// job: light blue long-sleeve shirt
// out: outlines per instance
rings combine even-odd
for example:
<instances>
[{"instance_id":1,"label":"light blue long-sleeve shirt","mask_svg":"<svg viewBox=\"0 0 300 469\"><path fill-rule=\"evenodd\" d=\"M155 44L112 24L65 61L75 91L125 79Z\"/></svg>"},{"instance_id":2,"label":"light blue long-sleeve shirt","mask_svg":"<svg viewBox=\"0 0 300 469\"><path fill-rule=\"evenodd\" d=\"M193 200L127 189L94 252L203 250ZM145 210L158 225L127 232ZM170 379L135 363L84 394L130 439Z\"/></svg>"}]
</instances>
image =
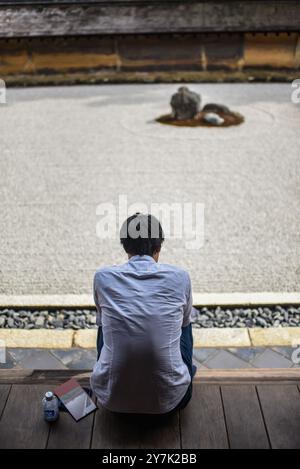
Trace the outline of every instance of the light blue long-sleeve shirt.
<instances>
[{"instance_id":1,"label":"light blue long-sleeve shirt","mask_svg":"<svg viewBox=\"0 0 300 469\"><path fill-rule=\"evenodd\" d=\"M192 306L191 282L188 273L180 268L166 264L158 263L150 256L133 256L125 264L102 268L96 272L94 279L94 296L97 309L97 324L102 326L104 343L99 359L94 368L91 378L91 385L96 395L103 406L113 411L120 412L149 413L165 413L175 408L186 392L191 380L188 369L182 359L180 348L181 328L189 325Z\"/></svg>"}]
</instances>

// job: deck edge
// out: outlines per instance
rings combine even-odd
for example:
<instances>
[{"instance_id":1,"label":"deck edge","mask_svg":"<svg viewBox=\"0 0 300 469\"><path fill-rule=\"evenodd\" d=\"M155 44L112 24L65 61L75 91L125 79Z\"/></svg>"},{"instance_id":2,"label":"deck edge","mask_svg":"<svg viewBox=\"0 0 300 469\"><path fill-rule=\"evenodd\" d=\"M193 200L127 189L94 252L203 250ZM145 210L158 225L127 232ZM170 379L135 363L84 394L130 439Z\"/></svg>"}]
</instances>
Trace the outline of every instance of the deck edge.
<instances>
[{"instance_id":1,"label":"deck edge","mask_svg":"<svg viewBox=\"0 0 300 469\"><path fill-rule=\"evenodd\" d=\"M232 383L236 382L243 383L259 383L263 382L267 383L276 382L300 384L300 368L292 368L288 369L284 368L269 368L261 369L251 368L247 369L201 370L196 373L194 384L217 383ZM40 370L18 369L0 370L0 384L42 384L44 383L53 384L66 381L72 377L80 381L88 382L92 371L93 370Z\"/></svg>"}]
</instances>

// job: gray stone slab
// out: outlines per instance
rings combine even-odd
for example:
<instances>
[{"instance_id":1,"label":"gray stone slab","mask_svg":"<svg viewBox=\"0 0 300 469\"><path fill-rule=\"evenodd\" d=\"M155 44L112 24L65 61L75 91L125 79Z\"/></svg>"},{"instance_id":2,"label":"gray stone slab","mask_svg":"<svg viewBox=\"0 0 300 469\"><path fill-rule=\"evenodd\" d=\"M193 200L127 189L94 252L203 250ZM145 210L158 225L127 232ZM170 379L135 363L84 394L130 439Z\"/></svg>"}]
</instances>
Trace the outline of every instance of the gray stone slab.
<instances>
[{"instance_id":1,"label":"gray stone slab","mask_svg":"<svg viewBox=\"0 0 300 469\"><path fill-rule=\"evenodd\" d=\"M199 369L207 369L207 367L202 364L204 363L202 363L197 360L193 358L193 363L197 368L197 369L201 370Z\"/></svg>"},{"instance_id":2,"label":"gray stone slab","mask_svg":"<svg viewBox=\"0 0 300 469\"><path fill-rule=\"evenodd\" d=\"M50 351L42 349L10 349L9 353L19 368L32 369L66 369L66 366L59 360L55 357L53 355Z\"/></svg>"},{"instance_id":3,"label":"gray stone slab","mask_svg":"<svg viewBox=\"0 0 300 469\"><path fill-rule=\"evenodd\" d=\"M294 352L295 348L291 347L272 347L272 351L273 350L281 355L282 355L289 360L291 360L292 354Z\"/></svg>"},{"instance_id":4,"label":"gray stone slab","mask_svg":"<svg viewBox=\"0 0 300 469\"><path fill-rule=\"evenodd\" d=\"M161 255L161 261L179 264L190 271L194 290L203 292L260 291L295 291L299 288L300 258L299 230L300 216L299 191L300 168L299 149L299 106L291 102L291 85L275 84L191 84L190 88L202 94L203 102L222 102L245 116L244 125L228 128L177 128L154 123L156 117L169 111L170 96L178 88L178 84L77 86L71 87L47 87L7 90L7 105L1 107L0 203L1 207L0 232L0 294L37 294L90 293L94 271L98 266L125 261L118 239L98 239L95 227L101 218L95 213L99 203L108 202L117 206L119 195L127 196L128 205L138 202L146 204L147 210L151 210L151 203L203 203L205 207L205 243L201 250L187 250L183 240L166 240Z\"/></svg>"},{"instance_id":5,"label":"gray stone slab","mask_svg":"<svg viewBox=\"0 0 300 469\"><path fill-rule=\"evenodd\" d=\"M245 361L239 358L226 350L220 350L216 355L204 362L204 365L209 368L221 369L242 368L247 368L251 367L251 365Z\"/></svg>"},{"instance_id":6,"label":"gray stone slab","mask_svg":"<svg viewBox=\"0 0 300 469\"><path fill-rule=\"evenodd\" d=\"M216 348L194 348L193 351L193 356L198 362L202 363L208 359L208 358L213 356L220 350Z\"/></svg>"},{"instance_id":7,"label":"gray stone slab","mask_svg":"<svg viewBox=\"0 0 300 469\"><path fill-rule=\"evenodd\" d=\"M270 349L266 349L263 353L256 358L254 359L252 363L254 367L261 368L288 368L292 367L293 363L289 360L280 354Z\"/></svg>"},{"instance_id":8,"label":"gray stone slab","mask_svg":"<svg viewBox=\"0 0 300 469\"><path fill-rule=\"evenodd\" d=\"M92 370L96 362L97 354L96 350L73 349L71 350L56 350L51 351L53 355L63 363L67 368L74 369L85 369Z\"/></svg>"},{"instance_id":9,"label":"gray stone slab","mask_svg":"<svg viewBox=\"0 0 300 469\"><path fill-rule=\"evenodd\" d=\"M255 358L261 354L262 354L265 349L265 348L258 347L256 348L229 348L228 351L232 353L241 359L249 363L252 363Z\"/></svg>"},{"instance_id":10,"label":"gray stone slab","mask_svg":"<svg viewBox=\"0 0 300 469\"><path fill-rule=\"evenodd\" d=\"M2 362L0 362L0 369L11 369L17 367L17 363L15 359L12 356L8 350L9 349L6 349L5 354L5 360L2 364Z\"/></svg>"}]
</instances>

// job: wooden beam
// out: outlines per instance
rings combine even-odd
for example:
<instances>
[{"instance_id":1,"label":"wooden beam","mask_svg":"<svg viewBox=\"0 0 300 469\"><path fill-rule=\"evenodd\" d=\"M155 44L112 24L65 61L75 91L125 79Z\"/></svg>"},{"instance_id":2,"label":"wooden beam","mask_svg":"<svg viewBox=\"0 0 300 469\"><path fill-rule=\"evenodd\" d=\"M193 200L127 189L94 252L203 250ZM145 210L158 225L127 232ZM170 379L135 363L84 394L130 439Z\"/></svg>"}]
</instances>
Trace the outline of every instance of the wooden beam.
<instances>
[{"instance_id":1,"label":"wooden beam","mask_svg":"<svg viewBox=\"0 0 300 469\"><path fill-rule=\"evenodd\" d=\"M253 383L258 383L262 382L267 383L279 382L283 383L300 384L300 368L281 369L277 368L263 369L252 368L248 369L234 369L222 370L215 369L198 371L195 378L195 384L208 383L212 384ZM63 382L71 378L77 379L82 384L89 383L89 379L92 371L82 370L39 370L17 369L0 370L0 384L54 384Z\"/></svg>"},{"instance_id":2,"label":"wooden beam","mask_svg":"<svg viewBox=\"0 0 300 469\"><path fill-rule=\"evenodd\" d=\"M192 2L165 0L160 2L140 0L119 0L111 1L99 0L90 2L52 2L0 3L0 37L18 37L109 34L188 33L204 32L281 31L297 31L300 27L300 6L297 0L286 0L280 1L270 0L263 2L257 0L249 1L190 1Z\"/></svg>"}]
</instances>

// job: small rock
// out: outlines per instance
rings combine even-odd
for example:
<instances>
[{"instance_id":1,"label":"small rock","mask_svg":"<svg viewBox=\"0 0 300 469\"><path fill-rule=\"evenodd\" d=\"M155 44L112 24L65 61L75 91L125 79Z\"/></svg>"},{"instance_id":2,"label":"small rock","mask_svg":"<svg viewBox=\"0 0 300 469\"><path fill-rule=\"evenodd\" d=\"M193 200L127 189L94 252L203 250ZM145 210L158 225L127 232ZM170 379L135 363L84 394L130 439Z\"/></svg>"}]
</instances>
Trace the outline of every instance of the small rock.
<instances>
[{"instance_id":1,"label":"small rock","mask_svg":"<svg viewBox=\"0 0 300 469\"><path fill-rule=\"evenodd\" d=\"M238 317L239 315L239 309L234 309L232 313L233 313L233 316Z\"/></svg>"},{"instance_id":2,"label":"small rock","mask_svg":"<svg viewBox=\"0 0 300 469\"><path fill-rule=\"evenodd\" d=\"M4 327L6 322L6 318L2 316L0 316L0 327Z\"/></svg>"},{"instance_id":3,"label":"small rock","mask_svg":"<svg viewBox=\"0 0 300 469\"><path fill-rule=\"evenodd\" d=\"M284 319L287 323L289 319L289 315L288 312L285 311L284 314Z\"/></svg>"},{"instance_id":4,"label":"small rock","mask_svg":"<svg viewBox=\"0 0 300 469\"><path fill-rule=\"evenodd\" d=\"M53 326L57 327L58 328L63 328L63 319L59 318L61 319L54 320L53 322Z\"/></svg>"},{"instance_id":5,"label":"small rock","mask_svg":"<svg viewBox=\"0 0 300 469\"><path fill-rule=\"evenodd\" d=\"M267 324L266 320L260 317L257 317L256 319L256 323L262 327L266 327L267 325Z\"/></svg>"},{"instance_id":6,"label":"small rock","mask_svg":"<svg viewBox=\"0 0 300 469\"><path fill-rule=\"evenodd\" d=\"M41 311L40 314L40 316L47 317L49 313L47 312L49 311Z\"/></svg>"},{"instance_id":7,"label":"small rock","mask_svg":"<svg viewBox=\"0 0 300 469\"><path fill-rule=\"evenodd\" d=\"M44 325L45 320L44 317L40 316L36 318L34 322L36 327L38 328L42 328Z\"/></svg>"},{"instance_id":8,"label":"small rock","mask_svg":"<svg viewBox=\"0 0 300 469\"><path fill-rule=\"evenodd\" d=\"M19 311L19 317L23 318L27 318L30 317L31 313L29 311L25 311L21 310L23 311Z\"/></svg>"},{"instance_id":9,"label":"small rock","mask_svg":"<svg viewBox=\"0 0 300 469\"><path fill-rule=\"evenodd\" d=\"M270 309L268 308L263 308L263 313L264 317L266 317L270 318L272 315L272 313Z\"/></svg>"},{"instance_id":10,"label":"small rock","mask_svg":"<svg viewBox=\"0 0 300 469\"><path fill-rule=\"evenodd\" d=\"M7 320L7 327L9 328L13 328L14 326L14 319L11 317L10 316Z\"/></svg>"},{"instance_id":11,"label":"small rock","mask_svg":"<svg viewBox=\"0 0 300 469\"><path fill-rule=\"evenodd\" d=\"M298 321L297 321L294 319L290 319L289 322L290 325L297 326L299 325Z\"/></svg>"},{"instance_id":12,"label":"small rock","mask_svg":"<svg viewBox=\"0 0 300 469\"><path fill-rule=\"evenodd\" d=\"M205 314L201 314L200 313L199 318L198 320L201 321L207 321L209 319L207 315Z\"/></svg>"},{"instance_id":13,"label":"small rock","mask_svg":"<svg viewBox=\"0 0 300 469\"><path fill-rule=\"evenodd\" d=\"M89 323L90 324L94 324L92 325L96 324L96 317L91 315L90 316L89 315L87 319Z\"/></svg>"},{"instance_id":14,"label":"small rock","mask_svg":"<svg viewBox=\"0 0 300 469\"><path fill-rule=\"evenodd\" d=\"M208 103L203 107L202 111L205 112L217 113L230 114L231 111L230 110L227 106L220 104L212 103Z\"/></svg>"},{"instance_id":15,"label":"small rock","mask_svg":"<svg viewBox=\"0 0 300 469\"><path fill-rule=\"evenodd\" d=\"M230 310L226 310L226 312L225 313L228 319L232 320L232 318L233 316L231 311Z\"/></svg>"},{"instance_id":16,"label":"small rock","mask_svg":"<svg viewBox=\"0 0 300 469\"><path fill-rule=\"evenodd\" d=\"M25 327L25 329L29 329L28 330L36 328L35 327L35 325L31 323L29 325L28 323Z\"/></svg>"},{"instance_id":17,"label":"small rock","mask_svg":"<svg viewBox=\"0 0 300 469\"><path fill-rule=\"evenodd\" d=\"M224 119L217 114L215 113L207 113L203 115L203 120L208 123L215 126L219 126L223 124L224 123Z\"/></svg>"}]
</instances>

